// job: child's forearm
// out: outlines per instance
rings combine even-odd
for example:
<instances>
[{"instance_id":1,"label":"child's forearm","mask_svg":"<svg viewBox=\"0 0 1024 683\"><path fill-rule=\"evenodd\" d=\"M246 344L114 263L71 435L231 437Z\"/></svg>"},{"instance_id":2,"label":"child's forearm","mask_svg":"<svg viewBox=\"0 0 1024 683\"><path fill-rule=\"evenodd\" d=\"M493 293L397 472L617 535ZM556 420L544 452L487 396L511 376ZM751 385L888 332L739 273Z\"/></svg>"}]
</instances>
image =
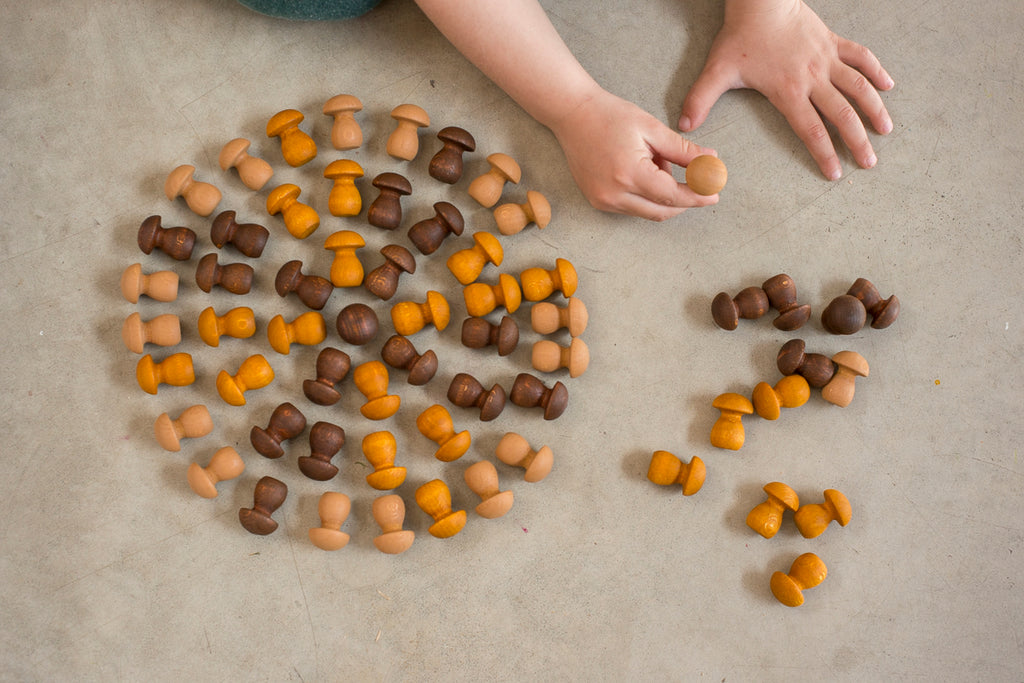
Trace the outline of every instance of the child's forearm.
<instances>
[{"instance_id":1,"label":"child's forearm","mask_svg":"<svg viewBox=\"0 0 1024 683\"><path fill-rule=\"evenodd\" d=\"M600 88L574 57L536 0L416 0L421 9L457 49L540 123L551 128Z\"/></svg>"}]
</instances>

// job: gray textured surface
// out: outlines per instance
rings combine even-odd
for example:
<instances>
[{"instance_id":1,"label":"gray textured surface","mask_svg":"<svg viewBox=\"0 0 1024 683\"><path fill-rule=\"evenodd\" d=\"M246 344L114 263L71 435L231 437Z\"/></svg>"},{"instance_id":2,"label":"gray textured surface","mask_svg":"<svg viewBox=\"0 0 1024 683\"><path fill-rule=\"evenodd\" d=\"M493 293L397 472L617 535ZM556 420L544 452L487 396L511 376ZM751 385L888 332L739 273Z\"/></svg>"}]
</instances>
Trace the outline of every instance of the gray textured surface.
<instances>
[{"instance_id":1,"label":"gray textured surface","mask_svg":"<svg viewBox=\"0 0 1024 683\"><path fill-rule=\"evenodd\" d=\"M295 24L266 19L229 2L4 3L0 39L0 118L4 139L0 263L2 415L0 678L7 680L503 680L1022 680L1022 422L1022 227L1021 6L1013 0L983 3L817 2L816 9L835 31L871 46L898 83L884 98L896 124L893 134L875 140L880 166L826 183L778 113L754 93L727 93L694 138L716 148L729 165L730 181L719 205L660 225L597 213L581 200L554 140L448 46L411 3L392 1L351 24ZM364 263L375 265L379 246L405 235L387 235L357 219L330 219L304 244L263 213L264 198L215 166L221 144L242 135L316 206L325 207L328 120L318 113L323 100L342 91L361 96L367 144L354 155L369 171L403 170L418 188L405 209L415 218L446 197L465 209L471 230L491 228L487 212L425 174L428 154L407 166L383 156L390 107L408 100L426 107L439 127L463 124L479 141L466 173L481 172L484 152L506 151L522 161L525 189L541 189L555 206L551 227L506 239L508 273L565 257L576 263L590 315L591 370L569 384L571 408L555 423L513 406L489 425L454 407L456 425L473 431L475 447L461 462L438 464L413 421L460 369L505 386L528 361L531 331L509 361L460 348L461 299L442 263L454 241L403 283L398 298L417 298L430 287L451 295L455 322L445 333L423 332L413 342L442 356L439 377L422 389L391 380L405 407L381 426L364 420L350 380L339 408L312 407L298 389L313 367L315 348L277 357L264 339L268 318L298 315L302 304L273 294L273 274L290 257L326 273L323 236L348 226L367 235ZM707 311L713 294L754 284L787 271L816 312L860 275L902 298L905 310L894 327L841 339L824 334L816 317L800 334L814 351L858 350L872 365L851 406L838 410L817 398L774 423L747 420L747 445L736 454L708 446L714 395L777 379L773 356L788 336L761 319L729 334L713 327ZM600 82L672 124L720 20L717 3L656 0L589 12L579 3L548 3L558 29ZM160 193L167 171L192 162L244 219L268 224L274 236L257 268L257 291L241 299L195 288L193 268L137 251L134 231L150 213L196 229L207 252L209 223ZM501 521L476 518L452 540L433 539L411 493L433 476L447 479L461 508L475 500L460 478L466 463L488 457L506 429L555 448L556 469L544 483L528 485L502 466L502 485L515 491L516 507ZM311 418L336 421L349 433L338 477L328 485L305 480L294 465L301 441L280 461L266 461L248 447L248 429L290 398ZM133 310L181 313L200 380L145 396L134 383L135 358L118 339L122 320ZM402 488L417 542L401 557L378 554L359 440L379 427L394 430L410 479ZM844 490L855 508L851 525L805 541L789 525L769 542L746 529L743 519L771 480L785 481L811 502L828 486ZM322 154L309 168L289 170L262 131L268 116L290 106L304 111ZM279 378L242 408L228 408L214 395L213 376L256 350L267 353ZM768 576L805 550L817 552L830 574L798 610L783 608L768 593ZM127 304L116 291L120 271L133 261L182 273L182 294L174 304ZM211 502L191 494L184 469L227 443L244 452L248 470ZM709 481L692 499L648 483L644 473L654 448L705 459ZM236 513L264 473L290 485L277 533L261 539L241 530ZM319 494L330 487L353 498L349 547L330 555L308 544ZM215 434L166 454L151 439L152 420L197 402L210 403ZM255 340L204 348L193 327L200 309L253 306L261 326ZM326 310L329 323L345 300L371 300L364 293L336 292ZM376 349L353 350L356 362L373 357Z\"/></svg>"}]
</instances>

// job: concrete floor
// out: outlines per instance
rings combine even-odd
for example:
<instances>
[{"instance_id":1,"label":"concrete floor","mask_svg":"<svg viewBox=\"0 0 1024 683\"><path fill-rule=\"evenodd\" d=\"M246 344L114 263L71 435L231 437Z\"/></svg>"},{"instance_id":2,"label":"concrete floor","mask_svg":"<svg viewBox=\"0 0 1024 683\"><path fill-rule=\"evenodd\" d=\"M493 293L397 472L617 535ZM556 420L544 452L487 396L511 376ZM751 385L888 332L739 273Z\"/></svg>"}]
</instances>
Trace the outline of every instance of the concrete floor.
<instances>
[{"instance_id":1,"label":"concrete floor","mask_svg":"<svg viewBox=\"0 0 1024 683\"><path fill-rule=\"evenodd\" d=\"M660 224L598 213L581 199L554 139L455 52L409 1L390 0L367 17L347 23L291 24L258 16L229 1L147 2L4 3L0 34L3 216L0 220L0 358L3 479L0 485L0 677L4 680L660 680L1024 680L1022 391L1024 327L1022 6L1016 0L970 3L815 2L816 9L835 31L871 46L898 83L884 98L896 125L892 135L874 138L880 165L827 183L779 114L754 92L727 93L694 138L717 149L730 168L720 205ZM580 271L579 297L590 307L590 370L567 383L571 406L558 421L512 405L493 423L451 405L456 427L471 430L475 445L459 462L439 463L414 421L460 371L509 387L536 341L525 305L515 316L524 334L510 358L463 349L458 340L464 304L443 261L469 239L451 240L402 282L396 301L441 290L453 304L453 324L412 338L442 358L437 379L415 388L396 370L389 386L404 402L396 417L374 424L357 413L363 399L349 379L338 407L313 406L299 390L313 370L317 347L273 353L264 334L270 316L298 316L303 304L272 292L277 267L295 257L323 275L331 264L321 239L337 229L356 229L365 236L364 264L375 266L380 246L406 237L327 214L323 166L335 157L321 103L342 91L362 98L365 146L349 155L368 169L360 187L371 197L370 177L388 169L405 173L415 184L401 232L443 198L464 209L470 231L494 229L492 218L465 195L468 180L446 187L426 176L428 153L407 164L382 153L393 105L421 104L434 120L422 143L433 150L440 127L460 124L475 134L479 151L467 158L467 178L484 171L484 155L501 150L521 160L525 179L506 199L541 189L555 208L551 226L506 238L505 273L567 257ZM586 12L582 3L546 3L569 44L601 83L672 124L721 19L718 2L657 0ZM778 380L775 352L796 335L821 354L856 349L871 363L850 407L838 409L816 396L775 423L747 418L747 444L736 453L709 446L715 395ZM222 205L272 231L251 295L200 292L192 279L198 256L210 251L209 222L161 196L165 174L185 162L224 192ZM326 484L307 479L296 468L305 434L276 462L255 454L247 434L285 400L347 431L338 477ZM136 356L121 345L121 322L136 309L145 317L179 313L199 380L147 396L135 383ZM264 212L265 199L216 166L220 146L241 135L327 217L316 236L300 243ZM417 542L402 556L379 554L360 441L378 428L394 431L409 479L400 489ZM557 454L552 475L533 485L499 462L501 486L515 492L515 507L501 520L481 520L461 474L468 463L488 459L505 431L516 431ZM808 503L835 487L852 500L853 521L806 541L790 523L768 541L743 524L765 482L786 481ZM798 333L781 333L765 318L724 333L710 321L710 299L788 272L816 314ZM824 332L817 313L859 276L900 297L904 311L893 327L838 338ZM332 345L346 348L357 363L375 358L388 327L387 306L361 290L338 290L325 310ZM305 168L289 169L262 130L272 113L300 108L322 154ZM434 477L445 479L470 522L454 539L435 540L413 498L416 487ZM798 609L783 608L768 591L769 576L810 550L827 562L828 577ZM213 378L256 351L270 358L278 379L239 409L219 401ZM138 251L135 231L151 213L198 231L201 242L187 264ZM210 405L215 433L167 453L153 441L152 420L198 402ZM655 448L707 462L707 484L692 498L646 481L647 464ZM320 494L329 489L351 496L350 545L330 554L308 543ZM256 338L206 348L194 328L200 309L253 306L259 327ZM120 273L134 261L183 276L177 301L128 304L117 291ZM275 534L261 538L243 531L236 518L264 474L290 486ZM226 444L239 448L247 470L208 501L190 492L184 471ZM346 347L332 330L336 313L349 300L373 304L386 323L376 346ZM228 248L220 261L248 261Z\"/></svg>"}]
</instances>

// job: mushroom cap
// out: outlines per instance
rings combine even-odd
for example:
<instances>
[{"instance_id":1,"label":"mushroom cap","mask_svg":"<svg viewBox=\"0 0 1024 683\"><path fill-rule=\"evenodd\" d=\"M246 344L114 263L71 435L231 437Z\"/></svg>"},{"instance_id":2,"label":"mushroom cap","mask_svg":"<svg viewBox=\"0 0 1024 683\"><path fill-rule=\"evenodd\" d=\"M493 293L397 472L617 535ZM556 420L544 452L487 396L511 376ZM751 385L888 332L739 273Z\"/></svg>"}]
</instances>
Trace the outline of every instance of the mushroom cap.
<instances>
[{"instance_id":1,"label":"mushroom cap","mask_svg":"<svg viewBox=\"0 0 1024 683\"><path fill-rule=\"evenodd\" d=\"M848 499L842 492L834 489L828 489L824 491L824 498L835 510L837 515L836 520L841 526L846 526L850 521L852 514L852 509Z\"/></svg>"},{"instance_id":2,"label":"mushroom cap","mask_svg":"<svg viewBox=\"0 0 1024 683\"><path fill-rule=\"evenodd\" d=\"M545 228L550 223L551 217L551 208L550 204L544 195L539 192L531 189L527 194L527 204L530 214L533 218L533 222L541 229Z\"/></svg>"},{"instance_id":3,"label":"mushroom cap","mask_svg":"<svg viewBox=\"0 0 1024 683\"><path fill-rule=\"evenodd\" d=\"M356 178L363 177L364 171L360 164L353 160L347 159L339 159L330 163L325 169L323 174L325 178L336 180L337 179L347 177Z\"/></svg>"},{"instance_id":4,"label":"mushroom cap","mask_svg":"<svg viewBox=\"0 0 1024 683\"><path fill-rule=\"evenodd\" d=\"M164 188L165 194L170 201L179 196L186 187L193 182L193 175L196 170L194 166L185 164L177 167L171 171L166 180Z\"/></svg>"},{"instance_id":5,"label":"mushroom cap","mask_svg":"<svg viewBox=\"0 0 1024 683\"><path fill-rule=\"evenodd\" d=\"M806 343L801 339L797 338L788 341L781 347L777 357L777 365L780 372L785 376L793 375L803 363L805 356Z\"/></svg>"},{"instance_id":6,"label":"mushroom cap","mask_svg":"<svg viewBox=\"0 0 1024 683\"><path fill-rule=\"evenodd\" d=\"M492 170L498 172L508 180L514 183L518 183L521 178L521 169L517 162L509 155L502 153L493 153L486 158Z\"/></svg>"},{"instance_id":7,"label":"mushroom cap","mask_svg":"<svg viewBox=\"0 0 1024 683\"><path fill-rule=\"evenodd\" d=\"M571 336L575 337L581 335L584 331L588 323L589 315L586 307L583 301L575 297L570 297L567 303L568 315L568 330Z\"/></svg>"},{"instance_id":8,"label":"mushroom cap","mask_svg":"<svg viewBox=\"0 0 1024 683\"><path fill-rule=\"evenodd\" d=\"M866 377L869 375L869 367L867 361L859 353L852 351L846 350L839 352L832 357L833 362L840 366L845 368L852 372L857 376Z\"/></svg>"},{"instance_id":9,"label":"mushroom cap","mask_svg":"<svg viewBox=\"0 0 1024 683\"><path fill-rule=\"evenodd\" d=\"M753 414L753 406L750 400L740 394L731 392L727 392L719 395L713 401L712 406L717 409L734 412L742 414Z\"/></svg>"},{"instance_id":10,"label":"mushroom cap","mask_svg":"<svg viewBox=\"0 0 1024 683\"><path fill-rule=\"evenodd\" d=\"M397 120L404 120L413 123L419 127L430 126L430 118L426 111L422 108L416 105L407 103L396 106L391 113L391 117Z\"/></svg>"},{"instance_id":11,"label":"mushroom cap","mask_svg":"<svg viewBox=\"0 0 1024 683\"><path fill-rule=\"evenodd\" d=\"M426 304L430 311L432 320L435 327L438 331L442 331L446 328L450 321L450 307L447 301L443 295L437 291L429 290L426 295Z\"/></svg>"},{"instance_id":12,"label":"mushroom cap","mask_svg":"<svg viewBox=\"0 0 1024 683\"><path fill-rule=\"evenodd\" d=\"M762 488L769 497L777 499L782 503L784 507L792 511L796 511L799 507L799 499L797 493L789 486L781 482L770 482Z\"/></svg>"},{"instance_id":13,"label":"mushroom cap","mask_svg":"<svg viewBox=\"0 0 1024 683\"><path fill-rule=\"evenodd\" d=\"M706 479L706 466L702 459L697 456L693 456L689 465L689 471L687 477L682 483L682 492L684 496L688 496L692 495L701 489Z\"/></svg>"},{"instance_id":14,"label":"mushroom cap","mask_svg":"<svg viewBox=\"0 0 1024 683\"><path fill-rule=\"evenodd\" d=\"M883 329L891 325L896 320L899 315L900 309L900 302L897 296L893 295L881 302L878 306L874 307L870 311L873 317L873 321L871 327L875 329Z\"/></svg>"},{"instance_id":15,"label":"mushroom cap","mask_svg":"<svg viewBox=\"0 0 1024 683\"><path fill-rule=\"evenodd\" d=\"M513 313L518 309L522 302L522 291L518 282L512 275L505 273L499 274L499 282L498 286L501 292L505 307L508 313Z\"/></svg>"},{"instance_id":16,"label":"mushroom cap","mask_svg":"<svg viewBox=\"0 0 1024 683\"><path fill-rule=\"evenodd\" d=\"M283 131L296 126L304 120L304 116L300 111L293 109L287 109L279 112L272 117L269 121L266 128L266 133L268 137L278 137Z\"/></svg>"},{"instance_id":17,"label":"mushroom cap","mask_svg":"<svg viewBox=\"0 0 1024 683\"><path fill-rule=\"evenodd\" d=\"M755 386L752 392L752 403L757 414L761 417L768 420L776 420L780 417L782 404L779 396L769 383L761 381ZM798 377L800 375L792 375Z\"/></svg>"},{"instance_id":18,"label":"mushroom cap","mask_svg":"<svg viewBox=\"0 0 1024 683\"><path fill-rule=\"evenodd\" d=\"M219 155L218 160L219 165L222 170L226 171L235 165L246 153L251 144L250 141L244 138L235 138L224 145Z\"/></svg>"},{"instance_id":19,"label":"mushroom cap","mask_svg":"<svg viewBox=\"0 0 1024 683\"><path fill-rule=\"evenodd\" d=\"M403 271L409 273L415 273L416 267L415 259L411 252L401 245L389 244L382 248L380 252L388 261L392 262Z\"/></svg>"},{"instance_id":20,"label":"mushroom cap","mask_svg":"<svg viewBox=\"0 0 1024 683\"><path fill-rule=\"evenodd\" d=\"M475 151L476 146L474 137L467 131L459 127L450 126L442 129L437 133L437 137L444 142L449 142L469 152Z\"/></svg>"},{"instance_id":21,"label":"mushroom cap","mask_svg":"<svg viewBox=\"0 0 1024 683\"><path fill-rule=\"evenodd\" d=\"M810 386L806 379L801 375L790 375L781 379L775 386L775 392L781 397L782 407L792 408L799 407L805 404L810 398Z\"/></svg>"},{"instance_id":22,"label":"mushroom cap","mask_svg":"<svg viewBox=\"0 0 1024 683\"><path fill-rule=\"evenodd\" d=\"M562 286L561 289L566 299L574 294L578 285L578 278L577 273L573 265L567 259L556 258L556 270Z\"/></svg>"},{"instance_id":23,"label":"mushroom cap","mask_svg":"<svg viewBox=\"0 0 1024 683\"><path fill-rule=\"evenodd\" d=\"M289 183L280 185L270 192L267 198L267 210L271 215L275 215L281 211L285 203L289 201L295 201L301 194L301 189L296 185Z\"/></svg>"},{"instance_id":24,"label":"mushroom cap","mask_svg":"<svg viewBox=\"0 0 1024 683\"><path fill-rule=\"evenodd\" d=\"M847 294L843 294L833 299L823 311L821 317L822 325L829 333L847 335L860 331L866 322L867 312L862 302L854 296Z\"/></svg>"},{"instance_id":25,"label":"mushroom cap","mask_svg":"<svg viewBox=\"0 0 1024 683\"><path fill-rule=\"evenodd\" d=\"M322 110L324 115L334 116L340 113L361 111L363 106L361 101L355 96L348 94L340 94L330 98L324 105Z\"/></svg>"},{"instance_id":26,"label":"mushroom cap","mask_svg":"<svg viewBox=\"0 0 1024 683\"><path fill-rule=\"evenodd\" d=\"M392 172L385 172L376 176L371 184L379 189L389 189L402 196L410 195L413 191L410 183L405 177L400 174Z\"/></svg>"},{"instance_id":27,"label":"mushroom cap","mask_svg":"<svg viewBox=\"0 0 1024 683\"><path fill-rule=\"evenodd\" d=\"M570 377L576 378L585 372L589 365L590 359L589 349L585 342L579 337L573 337L570 343L570 362L569 367Z\"/></svg>"},{"instance_id":28,"label":"mushroom cap","mask_svg":"<svg viewBox=\"0 0 1024 683\"><path fill-rule=\"evenodd\" d=\"M482 249L487 256L489 261L496 266L500 266L503 260L503 248L496 236L489 232L485 231L478 231L473 234L474 242Z\"/></svg>"},{"instance_id":29,"label":"mushroom cap","mask_svg":"<svg viewBox=\"0 0 1024 683\"><path fill-rule=\"evenodd\" d=\"M332 251L348 248L352 248L357 249L365 246L365 241L358 233L348 230L342 230L331 234L326 240L324 245L324 249Z\"/></svg>"},{"instance_id":30,"label":"mushroom cap","mask_svg":"<svg viewBox=\"0 0 1024 683\"><path fill-rule=\"evenodd\" d=\"M440 217L451 232L460 237L464 230L464 226L465 222L462 214L456 206L446 201L439 201L434 204L433 207L438 217Z\"/></svg>"}]
</instances>

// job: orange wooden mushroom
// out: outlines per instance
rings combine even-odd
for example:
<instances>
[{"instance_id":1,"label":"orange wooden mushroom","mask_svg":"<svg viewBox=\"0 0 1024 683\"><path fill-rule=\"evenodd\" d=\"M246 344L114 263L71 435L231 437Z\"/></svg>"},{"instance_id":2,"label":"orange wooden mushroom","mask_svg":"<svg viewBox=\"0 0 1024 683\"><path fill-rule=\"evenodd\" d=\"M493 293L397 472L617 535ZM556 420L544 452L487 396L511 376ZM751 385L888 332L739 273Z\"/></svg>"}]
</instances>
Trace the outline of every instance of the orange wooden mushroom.
<instances>
[{"instance_id":1,"label":"orange wooden mushroom","mask_svg":"<svg viewBox=\"0 0 1024 683\"><path fill-rule=\"evenodd\" d=\"M305 119L302 113L293 109L286 109L274 115L269 121L266 128L267 137L277 137L280 141L282 154L286 162L293 167L298 167L307 163L316 157L317 153L316 144L312 138L297 126Z\"/></svg>"},{"instance_id":2,"label":"orange wooden mushroom","mask_svg":"<svg viewBox=\"0 0 1024 683\"><path fill-rule=\"evenodd\" d=\"M647 475L647 478L653 483L664 486L681 485L683 495L689 496L694 494L701 489L706 477L706 466L701 458L694 456L689 463L685 463L679 458L670 452L662 450L658 450L653 452Z\"/></svg>"},{"instance_id":3,"label":"orange wooden mushroom","mask_svg":"<svg viewBox=\"0 0 1024 683\"><path fill-rule=\"evenodd\" d=\"M355 119L354 114L361 111L363 107L362 103L357 97L347 94L339 94L329 99L324 105L322 111L326 115L334 118L331 131L331 141L334 148L340 150L347 150L359 148L364 140L360 125Z\"/></svg>"}]
</instances>

